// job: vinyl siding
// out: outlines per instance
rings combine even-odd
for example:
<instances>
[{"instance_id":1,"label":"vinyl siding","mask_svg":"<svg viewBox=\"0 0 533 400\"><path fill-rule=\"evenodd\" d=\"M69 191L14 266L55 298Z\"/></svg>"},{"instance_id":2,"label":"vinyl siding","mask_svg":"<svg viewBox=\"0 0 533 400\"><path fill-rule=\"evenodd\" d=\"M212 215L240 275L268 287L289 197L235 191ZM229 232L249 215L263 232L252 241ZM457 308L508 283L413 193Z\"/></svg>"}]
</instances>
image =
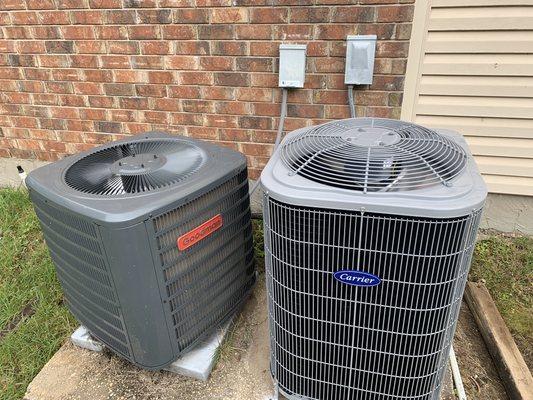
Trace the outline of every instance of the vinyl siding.
<instances>
[{"instance_id":1,"label":"vinyl siding","mask_svg":"<svg viewBox=\"0 0 533 400\"><path fill-rule=\"evenodd\" d=\"M533 0L418 0L416 4L412 41L411 41L402 118L427 126L454 129L463 134L468 142L491 192L533 196Z\"/></svg>"}]
</instances>

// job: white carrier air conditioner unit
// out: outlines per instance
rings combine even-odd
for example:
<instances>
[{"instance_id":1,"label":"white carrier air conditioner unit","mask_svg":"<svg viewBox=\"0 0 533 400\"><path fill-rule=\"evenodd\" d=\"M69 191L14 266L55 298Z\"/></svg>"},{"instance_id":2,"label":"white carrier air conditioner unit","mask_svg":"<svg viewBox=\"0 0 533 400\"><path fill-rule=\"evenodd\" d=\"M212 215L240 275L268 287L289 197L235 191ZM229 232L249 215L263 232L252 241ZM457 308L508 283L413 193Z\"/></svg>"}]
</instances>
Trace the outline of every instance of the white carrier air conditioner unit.
<instances>
[{"instance_id":1,"label":"white carrier air conditioner unit","mask_svg":"<svg viewBox=\"0 0 533 400\"><path fill-rule=\"evenodd\" d=\"M271 349L271 371L280 391L289 399L336 400L340 399L379 400L405 399L438 400L469 268L479 222L487 190L464 140L459 134L447 131L434 131L414 124L393 120L362 118L337 121L298 130L288 135L263 171L265 242Z\"/></svg>"}]
</instances>

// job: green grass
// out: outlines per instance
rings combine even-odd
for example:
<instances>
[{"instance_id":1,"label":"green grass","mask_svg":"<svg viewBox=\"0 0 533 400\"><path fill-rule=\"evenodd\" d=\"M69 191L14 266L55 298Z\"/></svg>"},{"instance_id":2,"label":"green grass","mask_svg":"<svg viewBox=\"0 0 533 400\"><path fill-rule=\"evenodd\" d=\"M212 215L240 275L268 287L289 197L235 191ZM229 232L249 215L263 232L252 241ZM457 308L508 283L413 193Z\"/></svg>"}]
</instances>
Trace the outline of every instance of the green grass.
<instances>
[{"instance_id":1,"label":"green grass","mask_svg":"<svg viewBox=\"0 0 533 400\"><path fill-rule=\"evenodd\" d=\"M29 383L60 346L76 325L74 320L62 302L62 293L54 272L54 268L43 240L39 225L26 192L22 190L2 189L0 195L0 400L9 400L22 398Z\"/></svg>"},{"instance_id":2,"label":"green grass","mask_svg":"<svg viewBox=\"0 0 533 400\"><path fill-rule=\"evenodd\" d=\"M493 235L479 241L476 247L469 280L477 281L483 279L502 316L513 335L526 360L531 365L532 361L533 337L533 237L516 237L501 235Z\"/></svg>"}]
</instances>

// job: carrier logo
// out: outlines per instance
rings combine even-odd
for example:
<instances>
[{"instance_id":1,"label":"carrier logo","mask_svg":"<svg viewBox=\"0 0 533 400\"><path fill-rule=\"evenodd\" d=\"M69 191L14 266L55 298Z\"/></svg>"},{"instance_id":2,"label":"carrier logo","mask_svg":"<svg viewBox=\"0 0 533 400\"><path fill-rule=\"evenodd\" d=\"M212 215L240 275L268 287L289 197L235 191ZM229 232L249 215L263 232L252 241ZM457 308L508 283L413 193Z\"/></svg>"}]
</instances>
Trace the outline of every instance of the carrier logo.
<instances>
[{"instance_id":1,"label":"carrier logo","mask_svg":"<svg viewBox=\"0 0 533 400\"><path fill-rule=\"evenodd\" d=\"M346 284L356 286L361 286L365 287L376 286L381 283L381 279L378 277L372 274L364 272L352 270L342 270L334 273L334 278L339 281Z\"/></svg>"},{"instance_id":2,"label":"carrier logo","mask_svg":"<svg viewBox=\"0 0 533 400\"><path fill-rule=\"evenodd\" d=\"M181 236L177 240L177 246L179 250L184 250L192 246L213 233L219 229L223 225L223 221L222 216L218 214L204 223Z\"/></svg>"}]
</instances>

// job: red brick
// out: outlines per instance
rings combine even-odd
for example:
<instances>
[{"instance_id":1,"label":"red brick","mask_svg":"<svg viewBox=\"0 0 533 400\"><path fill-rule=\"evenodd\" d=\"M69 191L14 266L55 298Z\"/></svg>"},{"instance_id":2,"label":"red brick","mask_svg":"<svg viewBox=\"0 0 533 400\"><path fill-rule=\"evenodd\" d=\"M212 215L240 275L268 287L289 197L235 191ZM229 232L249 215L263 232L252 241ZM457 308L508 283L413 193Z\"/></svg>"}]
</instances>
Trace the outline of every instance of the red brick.
<instances>
[{"instance_id":1,"label":"red brick","mask_svg":"<svg viewBox=\"0 0 533 400\"><path fill-rule=\"evenodd\" d=\"M278 116L280 112L280 106L276 104L270 103L254 103L256 104L252 104L253 108L253 115L262 116Z\"/></svg>"},{"instance_id":2,"label":"red brick","mask_svg":"<svg viewBox=\"0 0 533 400\"><path fill-rule=\"evenodd\" d=\"M201 100L183 99L185 100L181 100L181 110L185 112L202 113L213 113L213 102Z\"/></svg>"},{"instance_id":3,"label":"red brick","mask_svg":"<svg viewBox=\"0 0 533 400\"><path fill-rule=\"evenodd\" d=\"M271 39L273 34L272 33L272 25L241 25L236 27L235 35L237 39L253 39L258 40L265 39Z\"/></svg>"},{"instance_id":4,"label":"red brick","mask_svg":"<svg viewBox=\"0 0 533 400\"><path fill-rule=\"evenodd\" d=\"M339 91L329 90L327 91L316 91L314 94L314 102L318 104L347 104L347 91Z\"/></svg>"},{"instance_id":5,"label":"red brick","mask_svg":"<svg viewBox=\"0 0 533 400\"><path fill-rule=\"evenodd\" d=\"M94 32L92 27L88 26L69 26L65 27L61 27L60 30L62 31L64 39L94 39L95 37Z\"/></svg>"},{"instance_id":6,"label":"red brick","mask_svg":"<svg viewBox=\"0 0 533 400\"><path fill-rule=\"evenodd\" d=\"M122 6L122 1L120 0L89 0L89 4L90 8L99 8L104 9L121 8Z\"/></svg>"},{"instance_id":7,"label":"red brick","mask_svg":"<svg viewBox=\"0 0 533 400\"><path fill-rule=\"evenodd\" d=\"M47 82L45 83L46 91L50 93L60 94L64 94L73 93L73 86L71 82L57 82L51 81L53 82Z\"/></svg>"},{"instance_id":8,"label":"red brick","mask_svg":"<svg viewBox=\"0 0 533 400\"><path fill-rule=\"evenodd\" d=\"M84 54L106 54L106 49L105 42L101 41L91 41L79 40L75 42L77 53Z\"/></svg>"},{"instance_id":9,"label":"red brick","mask_svg":"<svg viewBox=\"0 0 533 400\"><path fill-rule=\"evenodd\" d=\"M168 86L168 93L169 97L183 98L188 99L196 99L200 98L200 88L193 86Z\"/></svg>"},{"instance_id":10,"label":"red brick","mask_svg":"<svg viewBox=\"0 0 533 400\"><path fill-rule=\"evenodd\" d=\"M230 87L222 87L218 86L208 87L203 86L205 87L201 87L201 96L203 99L220 100L234 100L235 98L234 93L235 89Z\"/></svg>"},{"instance_id":11,"label":"red brick","mask_svg":"<svg viewBox=\"0 0 533 400\"><path fill-rule=\"evenodd\" d=\"M100 109L95 109L88 108L84 109L80 109L80 118L86 120L102 120L106 118L106 110Z\"/></svg>"},{"instance_id":12,"label":"red brick","mask_svg":"<svg viewBox=\"0 0 533 400\"><path fill-rule=\"evenodd\" d=\"M325 40L345 40L347 35L352 35L356 33L357 25L318 25L317 30L318 28L316 39Z\"/></svg>"},{"instance_id":13,"label":"red brick","mask_svg":"<svg viewBox=\"0 0 533 400\"><path fill-rule=\"evenodd\" d=\"M212 56L210 57L201 57L199 65L201 70L224 71L229 71L233 69L233 59L229 57Z\"/></svg>"},{"instance_id":14,"label":"red brick","mask_svg":"<svg viewBox=\"0 0 533 400\"><path fill-rule=\"evenodd\" d=\"M129 8L154 8L158 5L157 4L156 0L124 0L124 7Z\"/></svg>"},{"instance_id":15,"label":"red brick","mask_svg":"<svg viewBox=\"0 0 533 400\"><path fill-rule=\"evenodd\" d=\"M217 140L218 138L218 133L217 129L213 128L205 127L198 127L188 126L187 129L188 135L194 138L205 139Z\"/></svg>"},{"instance_id":16,"label":"red brick","mask_svg":"<svg viewBox=\"0 0 533 400\"><path fill-rule=\"evenodd\" d=\"M357 28L357 34L366 35L371 34L375 34L379 40L388 40L394 38L395 29L396 25L391 23L388 24L382 23L378 24L359 24Z\"/></svg>"},{"instance_id":17,"label":"red brick","mask_svg":"<svg viewBox=\"0 0 533 400\"><path fill-rule=\"evenodd\" d=\"M104 23L103 13L100 11L73 11L70 13L71 17L71 21L73 24L90 25L99 25Z\"/></svg>"},{"instance_id":18,"label":"red brick","mask_svg":"<svg viewBox=\"0 0 533 400\"><path fill-rule=\"evenodd\" d=\"M43 11L39 13L40 23L44 25L66 25L71 23L69 13L66 11Z\"/></svg>"},{"instance_id":19,"label":"red brick","mask_svg":"<svg viewBox=\"0 0 533 400\"><path fill-rule=\"evenodd\" d=\"M291 11L291 22L296 23L327 23L330 19L330 15L331 7L294 7Z\"/></svg>"},{"instance_id":20,"label":"red brick","mask_svg":"<svg viewBox=\"0 0 533 400\"><path fill-rule=\"evenodd\" d=\"M4 29L4 37L8 39L27 39L31 38L31 32L30 28L26 27L19 26L15 27L5 26Z\"/></svg>"},{"instance_id":21,"label":"red brick","mask_svg":"<svg viewBox=\"0 0 533 400\"><path fill-rule=\"evenodd\" d=\"M130 39L138 39L145 40L156 39L160 38L160 31L158 26L146 25L141 25L137 26L132 26L128 27L128 35Z\"/></svg>"},{"instance_id":22,"label":"red brick","mask_svg":"<svg viewBox=\"0 0 533 400\"><path fill-rule=\"evenodd\" d=\"M148 107L148 100L147 98L137 97L124 97L120 98L120 104L122 108L129 109L147 109Z\"/></svg>"},{"instance_id":23,"label":"red brick","mask_svg":"<svg viewBox=\"0 0 533 400\"><path fill-rule=\"evenodd\" d=\"M251 86L254 87L273 88L278 86L278 75L276 74L270 74L263 73L259 74L252 74L251 77Z\"/></svg>"},{"instance_id":24,"label":"red brick","mask_svg":"<svg viewBox=\"0 0 533 400\"><path fill-rule=\"evenodd\" d=\"M209 15L208 10L204 9L198 9L194 8L192 9L178 9L174 10L174 22L180 24L203 24L209 22Z\"/></svg>"},{"instance_id":25,"label":"red brick","mask_svg":"<svg viewBox=\"0 0 533 400\"><path fill-rule=\"evenodd\" d=\"M247 48L247 43L243 42L233 41L211 41L211 55L222 55L226 56L239 55L246 55L248 47Z\"/></svg>"},{"instance_id":26,"label":"red brick","mask_svg":"<svg viewBox=\"0 0 533 400\"><path fill-rule=\"evenodd\" d=\"M255 8L250 11L250 23L258 23L262 24L267 23L269 24L274 23L284 23L288 22L289 8ZM293 12L297 10L296 9L291 11Z\"/></svg>"},{"instance_id":27,"label":"red brick","mask_svg":"<svg viewBox=\"0 0 533 400\"><path fill-rule=\"evenodd\" d=\"M150 54L148 55L157 54L161 55L166 54L170 54L171 50L169 42L163 41L150 41L146 42L141 42L141 50L142 54Z\"/></svg>"},{"instance_id":28,"label":"red brick","mask_svg":"<svg viewBox=\"0 0 533 400\"><path fill-rule=\"evenodd\" d=\"M25 2L22 0L3 0L1 5L1 9L4 10L12 10L25 9Z\"/></svg>"},{"instance_id":29,"label":"red brick","mask_svg":"<svg viewBox=\"0 0 533 400\"><path fill-rule=\"evenodd\" d=\"M313 39L313 25L299 25L291 24L289 25L282 25L276 26L273 37L278 40L309 40Z\"/></svg>"},{"instance_id":30,"label":"red brick","mask_svg":"<svg viewBox=\"0 0 533 400\"><path fill-rule=\"evenodd\" d=\"M239 71L264 72L269 72L273 71L273 58L251 57L242 57L236 59L236 70Z\"/></svg>"},{"instance_id":31,"label":"red brick","mask_svg":"<svg viewBox=\"0 0 533 400\"><path fill-rule=\"evenodd\" d=\"M45 43L42 41L20 41L16 44L18 44L17 48L19 53L44 53L45 51Z\"/></svg>"},{"instance_id":32,"label":"red brick","mask_svg":"<svg viewBox=\"0 0 533 400\"><path fill-rule=\"evenodd\" d=\"M105 12L105 19L108 24L125 24L123 25L131 24L135 24L137 21L136 14L134 10L126 10L122 9L120 10L110 10Z\"/></svg>"},{"instance_id":33,"label":"red brick","mask_svg":"<svg viewBox=\"0 0 533 400\"><path fill-rule=\"evenodd\" d=\"M239 125L241 128L254 129L272 129L272 118L268 117L258 116L240 116L239 119Z\"/></svg>"},{"instance_id":34,"label":"red brick","mask_svg":"<svg viewBox=\"0 0 533 400\"><path fill-rule=\"evenodd\" d=\"M158 9L156 10L138 10L137 13L140 23L145 24L168 24L172 22L171 10L167 9Z\"/></svg>"},{"instance_id":35,"label":"red brick","mask_svg":"<svg viewBox=\"0 0 533 400\"><path fill-rule=\"evenodd\" d=\"M54 69L52 72L52 76L54 80L59 81L75 81L80 80L79 77L79 71L75 69L70 68L68 69Z\"/></svg>"},{"instance_id":36,"label":"red brick","mask_svg":"<svg viewBox=\"0 0 533 400\"><path fill-rule=\"evenodd\" d=\"M93 28L95 28L95 32L98 39L107 40L116 40L127 39L128 36L126 27L116 26L98 26Z\"/></svg>"},{"instance_id":37,"label":"red brick","mask_svg":"<svg viewBox=\"0 0 533 400\"><path fill-rule=\"evenodd\" d=\"M376 45L376 57L406 58L408 54L409 45L409 41L401 42L396 41L384 42L378 42Z\"/></svg>"},{"instance_id":38,"label":"red brick","mask_svg":"<svg viewBox=\"0 0 533 400\"><path fill-rule=\"evenodd\" d=\"M315 68L315 72L322 73L327 73L344 72L345 68L345 58L335 58L329 57L327 58L318 58L314 60Z\"/></svg>"},{"instance_id":39,"label":"red brick","mask_svg":"<svg viewBox=\"0 0 533 400\"><path fill-rule=\"evenodd\" d=\"M195 28L191 26L174 25L162 26L162 35L164 39L176 39L187 40L196 39L196 32Z\"/></svg>"},{"instance_id":40,"label":"red brick","mask_svg":"<svg viewBox=\"0 0 533 400\"><path fill-rule=\"evenodd\" d=\"M156 98L154 101L154 109L158 110L171 111L179 111L181 110L180 106L179 99L160 98Z\"/></svg>"},{"instance_id":41,"label":"red brick","mask_svg":"<svg viewBox=\"0 0 533 400\"><path fill-rule=\"evenodd\" d=\"M14 53L15 51L15 41L5 40L0 40L0 53Z\"/></svg>"},{"instance_id":42,"label":"red brick","mask_svg":"<svg viewBox=\"0 0 533 400\"><path fill-rule=\"evenodd\" d=\"M29 80L39 80L43 81L52 79L51 78L51 70L40 67L38 68L25 68L24 73L25 78Z\"/></svg>"},{"instance_id":43,"label":"red brick","mask_svg":"<svg viewBox=\"0 0 533 400\"><path fill-rule=\"evenodd\" d=\"M413 18L414 6L410 5L397 5L391 6L378 7L378 11L377 22L411 22Z\"/></svg>"},{"instance_id":44,"label":"red brick","mask_svg":"<svg viewBox=\"0 0 533 400\"><path fill-rule=\"evenodd\" d=\"M245 115L249 114L251 110L247 103L234 101L230 102L217 102L215 106L216 113L222 114L241 115Z\"/></svg>"},{"instance_id":45,"label":"red brick","mask_svg":"<svg viewBox=\"0 0 533 400\"><path fill-rule=\"evenodd\" d=\"M94 82L110 82L112 79L112 75L110 71L100 70L95 70L85 69L82 71L85 79L84 78L85 81Z\"/></svg>"},{"instance_id":46,"label":"red brick","mask_svg":"<svg viewBox=\"0 0 533 400\"><path fill-rule=\"evenodd\" d=\"M59 67L67 67L70 65L70 61L67 55L40 55L39 58L40 66L43 67L48 67L52 68Z\"/></svg>"},{"instance_id":47,"label":"red brick","mask_svg":"<svg viewBox=\"0 0 533 400\"><path fill-rule=\"evenodd\" d=\"M179 83L185 85L212 85L214 81L213 73L206 72L190 71L180 72L179 77Z\"/></svg>"},{"instance_id":48,"label":"red brick","mask_svg":"<svg viewBox=\"0 0 533 400\"><path fill-rule=\"evenodd\" d=\"M112 109L114 110L109 110L110 119L117 122L131 122L136 120L137 111L127 110L118 110ZM88 143L89 140L88 135L85 135L85 139Z\"/></svg>"},{"instance_id":49,"label":"red brick","mask_svg":"<svg viewBox=\"0 0 533 400\"><path fill-rule=\"evenodd\" d=\"M206 114L204 117L204 126L212 127L229 128L234 128L238 127L238 120L236 116L225 115L211 114Z\"/></svg>"},{"instance_id":50,"label":"red brick","mask_svg":"<svg viewBox=\"0 0 533 400\"><path fill-rule=\"evenodd\" d=\"M105 55L101 57L102 68L116 69L129 68L131 67L130 62L130 58L127 56L121 56L117 55L111 56Z\"/></svg>"},{"instance_id":51,"label":"red brick","mask_svg":"<svg viewBox=\"0 0 533 400\"><path fill-rule=\"evenodd\" d=\"M201 25L197 27L198 31L198 39L214 39L218 40L227 39L232 39L234 32L234 25ZM242 28L241 26L238 26L237 29Z\"/></svg>"},{"instance_id":52,"label":"red brick","mask_svg":"<svg viewBox=\"0 0 533 400\"><path fill-rule=\"evenodd\" d=\"M88 106L88 104L85 97L72 94L64 94L59 96L59 104L63 106L74 107L84 107Z\"/></svg>"},{"instance_id":53,"label":"red brick","mask_svg":"<svg viewBox=\"0 0 533 400\"><path fill-rule=\"evenodd\" d=\"M256 88L237 88L237 100L242 101L249 101L268 102L272 101L272 89Z\"/></svg>"},{"instance_id":54,"label":"red brick","mask_svg":"<svg viewBox=\"0 0 533 400\"><path fill-rule=\"evenodd\" d=\"M250 131L241 129L220 129L219 131L220 139L226 141L231 141L246 142L250 141L250 137L251 137ZM225 128L224 126L221 128Z\"/></svg>"},{"instance_id":55,"label":"red brick","mask_svg":"<svg viewBox=\"0 0 533 400\"><path fill-rule=\"evenodd\" d=\"M88 8L88 0L56 0L57 8L60 9L79 9Z\"/></svg>"},{"instance_id":56,"label":"red brick","mask_svg":"<svg viewBox=\"0 0 533 400\"><path fill-rule=\"evenodd\" d=\"M139 85L136 85L136 92L138 96L155 97L166 97L167 95L167 86L165 85L143 84Z\"/></svg>"},{"instance_id":57,"label":"red brick","mask_svg":"<svg viewBox=\"0 0 533 400\"><path fill-rule=\"evenodd\" d=\"M131 57L131 61L133 68L140 69L163 69L163 61L164 61L162 57L156 56L143 55L141 56L135 56Z\"/></svg>"},{"instance_id":58,"label":"red brick","mask_svg":"<svg viewBox=\"0 0 533 400\"><path fill-rule=\"evenodd\" d=\"M36 27L32 27L34 37L37 39L57 39L61 38L59 29L58 27L50 26L34 26Z\"/></svg>"},{"instance_id":59,"label":"red brick","mask_svg":"<svg viewBox=\"0 0 533 400\"><path fill-rule=\"evenodd\" d=\"M243 73L229 73L221 72L219 73L215 73L214 77L216 85L225 86L231 86L235 87L242 86L250 86L250 75Z\"/></svg>"},{"instance_id":60,"label":"red brick","mask_svg":"<svg viewBox=\"0 0 533 400\"><path fill-rule=\"evenodd\" d=\"M169 69L185 70L198 69L199 63L198 57L192 56L171 56L166 58L166 68Z\"/></svg>"},{"instance_id":61,"label":"red brick","mask_svg":"<svg viewBox=\"0 0 533 400\"><path fill-rule=\"evenodd\" d=\"M12 24L15 25L35 25L39 23L38 16L39 15L35 12L22 11L20 12L14 12L11 14Z\"/></svg>"},{"instance_id":62,"label":"red brick","mask_svg":"<svg viewBox=\"0 0 533 400\"><path fill-rule=\"evenodd\" d=\"M272 145L262 144L252 144L244 143L242 144L241 145L242 151L246 154L256 156L270 156L272 151L273 147Z\"/></svg>"},{"instance_id":63,"label":"red brick","mask_svg":"<svg viewBox=\"0 0 533 400\"><path fill-rule=\"evenodd\" d=\"M279 48L280 42L264 42L254 42L250 43L250 55L255 56L270 56L274 57L279 55ZM311 43L307 45L309 46Z\"/></svg>"},{"instance_id":64,"label":"red brick","mask_svg":"<svg viewBox=\"0 0 533 400\"><path fill-rule=\"evenodd\" d=\"M145 75L145 72L141 71L123 70L117 70L113 71L114 81L122 83L147 83L147 79Z\"/></svg>"},{"instance_id":65,"label":"red brick","mask_svg":"<svg viewBox=\"0 0 533 400\"><path fill-rule=\"evenodd\" d=\"M376 17L376 7L370 7L352 6L350 7L338 7L334 8L332 16L332 22L350 23L373 22Z\"/></svg>"},{"instance_id":66,"label":"red brick","mask_svg":"<svg viewBox=\"0 0 533 400\"><path fill-rule=\"evenodd\" d=\"M78 94L94 95L103 94L102 87L100 84L92 82L74 82L73 85L74 92Z\"/></svg>"},{"instance_id":67,"label":"red brick","mask_svg":"<svg viewBox=\"0 0 533 400\"><path fill-rule=\"evenodd\" d=\"M175 112L170 114L171 119L171 123L174 125L202 125L203 121L202 115L200 114L186 113L175 113Z\"/></svg>"},{"instance_id":68,"label":"red brick","mask_svg":"<svg viewBox=\"0 0 533 400\"><path fill-rule=\"evenodd\" d=\"M141 115L141 121L150 123L163 124L168 124L170 120L170 118L168 112L154 111L144 111Z\"/></svg>"},{"instance_id":69,"label":"red brick","mask_svg":"<svg viewBox=\"0 0 533 400\"><path fill-rule=\"evenodd\" d=\"M210 22L213 24L241 23L248 22L248 10L245 8L232 7L228 8L217 8L211 9L211 17Z\"/></svg>"},{"instance_id":70,"label":"red brick","mask_svg":"<svg viewBox=\"0 0 533 400\"><path fill-rule=\"evenodd\" d=\"M140 50L139 47L139 43L135 41L109 41L108 44L108 49L109 53L114 54L139 54Z\"/></svg>"},{"instance_id":71,"label":"red brick","mask_svg":"<svg viewBox=\"0 0 533 400\"><path fill-rule=\"evenodd\" d=\"M172 72L166 71L150 71L146 74L148 74L148 79L149 83L159 84L163 84L174 83L175 80L173 75Z\"/></svg>"},{"instance_id":72,"label":"red brick","mask_svg":"<svg viewBox=\"0 0 533 400\"><path fill-rule=\"evenodd\" d=\"M136 91L135 90L135 86L132 84L124 84L116 83L110 84L112 83L108 84L104 84L104 90L106 95L109 96L134 96Z\"/></svg>"},{"instance_id":73,"label":"red brick","mask_svg":"<svg viewBox=\"0 0 533 400\"><path fill-rule=\"evenodd\" d=\"M209 41L176 41L174 44L175 50L174 48L176 54L193 55L206 55L210 53L209 45ZM232 43L231 41L226 43Z\"/></svg>"}]
</instances>

